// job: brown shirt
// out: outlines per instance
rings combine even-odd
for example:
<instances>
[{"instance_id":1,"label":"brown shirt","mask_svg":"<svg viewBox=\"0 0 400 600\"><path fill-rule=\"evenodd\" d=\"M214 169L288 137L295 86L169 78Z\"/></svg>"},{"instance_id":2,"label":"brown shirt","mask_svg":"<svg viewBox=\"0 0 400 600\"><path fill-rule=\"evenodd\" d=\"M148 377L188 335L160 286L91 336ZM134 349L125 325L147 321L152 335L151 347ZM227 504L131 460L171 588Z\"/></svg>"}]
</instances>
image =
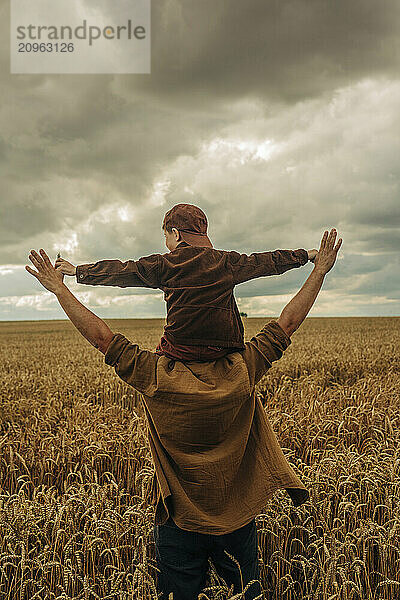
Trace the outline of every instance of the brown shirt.
<instances>
[{"instance_id":1,"label":"brown shirt","mask_svg":"<svg viewBox=\"0 0 400 600\"><path fill-rule=\"evenodd\" d=\"M250 522L260 511L277 489L285 488L296 507L308 499L309 493L285 458L260 400L255 393L255 385L268 370L272 362L279 359L291 341L276 321L271 321L245 345L245 349L208 363L194 362L182 363L140 348L119 332L114 335L105 355L105 363L114 366L117 375L141 393L148 425L149 442L155 469L153 501L156 505L155 524L163 524L170 515L178 526L186 530L218 535L228 533Z\"/></svg>"},{"instance_id":2,"label":"brown shirt","mask_svg":"<svg viewBox=\"0 0 400 600\"><path fill-rule=\"evenodd\" d=\"M174 345L209 345L228 348L244 349L244 330L233 292L236 285L258 277L281 274L290 269L299 267L308 261L308 253L305 249L291 250L279 250L248 255L236 252L191 246L183 242L174 251L163 254L154 254L135 261L103 260L95 263L78 265L76 269L76 282L91 285L108 285L122 287L142 287L160 289L164 291L164 297L167 304L167 318L164 333L166 339Z\"/></svg>"}]
</instances>

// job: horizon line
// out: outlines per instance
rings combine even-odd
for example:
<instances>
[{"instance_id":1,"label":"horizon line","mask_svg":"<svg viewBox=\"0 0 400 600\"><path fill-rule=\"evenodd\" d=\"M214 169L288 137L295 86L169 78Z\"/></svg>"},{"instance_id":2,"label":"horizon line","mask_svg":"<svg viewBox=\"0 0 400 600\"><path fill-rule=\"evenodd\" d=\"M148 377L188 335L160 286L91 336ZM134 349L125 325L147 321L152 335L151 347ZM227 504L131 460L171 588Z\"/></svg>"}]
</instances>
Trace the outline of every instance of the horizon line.
<instances>
[{"instance_id":1,"label":"horizon line","mask_svg":"<svg viewBox=\"0 0 400 600\"><path fill-rule=\"evenodd\" d=\"M327 318L331 319L338 318L400 318L400 315L336 315L326 316L320 315L322 316L310 316L305 319L316 319ZM69 319L53 319L18 319L10 320L0 319L0 323L42 322L73 322ZM120 320L152 320L156 319L165 321L166 317L111 317L109 318L105 317L101 319L105 321ZM269 319L279 318L280 315L250 316L252 315L246 317L241 315L242 318L249 319Z\"/></svg>"}]
</instances>

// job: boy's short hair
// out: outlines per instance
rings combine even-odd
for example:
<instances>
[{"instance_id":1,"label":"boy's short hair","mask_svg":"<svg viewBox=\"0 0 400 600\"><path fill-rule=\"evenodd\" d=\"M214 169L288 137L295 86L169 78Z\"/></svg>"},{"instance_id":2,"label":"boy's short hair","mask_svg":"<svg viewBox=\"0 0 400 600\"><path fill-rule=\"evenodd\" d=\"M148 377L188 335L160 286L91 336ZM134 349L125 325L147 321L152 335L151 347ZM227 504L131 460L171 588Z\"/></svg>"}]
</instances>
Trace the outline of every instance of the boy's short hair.
<instances>
[{"instance_id":1,"label":"boy's short hair","mask_svg":"<svg viewBox=\"0 0 400 600\"><path fill-rule=\"evenodd\" d=\"M174 227L169 224L164 224L163 222L162 226L162 230L164 231L168 231L166 232L171 233L173 228Z\"/></svg>"}]
</instances>

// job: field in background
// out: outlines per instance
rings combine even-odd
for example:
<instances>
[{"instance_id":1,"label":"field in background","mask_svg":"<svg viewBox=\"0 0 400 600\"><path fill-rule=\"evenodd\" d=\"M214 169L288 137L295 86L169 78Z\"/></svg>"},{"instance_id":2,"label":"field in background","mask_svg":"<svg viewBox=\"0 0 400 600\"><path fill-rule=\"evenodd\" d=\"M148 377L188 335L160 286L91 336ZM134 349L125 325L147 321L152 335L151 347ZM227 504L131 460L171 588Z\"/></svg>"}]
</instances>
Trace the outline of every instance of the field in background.
<instances>
[{"instance_id":1,"label":"field in background","mask_svg":"<svg viewBox=\"0 0 400 600\"><path fill-rule=\"evenodd\" d=\"M81 337L69 322L40 322L0 322L0 597L4 599L156 599L154 581L156 574L152 536L153 508L147 501L153 470L139 398L104 362L104 358ZM267 414L287 458L310 491L310 501L295 509L284 489L274 495L257 518L262 587L269 590L268 598L279 599L329 600L388 599L400 598L400 374L400 318L309 318L293 336L291 345L260 383L257 391L267 398ZM162 332L163 319L143 320L107 320L110 328L149 349L154 349ZM226 598L212 570L204 598ZM244 319L247 340L269 319Z\"/></svg>"}]
</instances>

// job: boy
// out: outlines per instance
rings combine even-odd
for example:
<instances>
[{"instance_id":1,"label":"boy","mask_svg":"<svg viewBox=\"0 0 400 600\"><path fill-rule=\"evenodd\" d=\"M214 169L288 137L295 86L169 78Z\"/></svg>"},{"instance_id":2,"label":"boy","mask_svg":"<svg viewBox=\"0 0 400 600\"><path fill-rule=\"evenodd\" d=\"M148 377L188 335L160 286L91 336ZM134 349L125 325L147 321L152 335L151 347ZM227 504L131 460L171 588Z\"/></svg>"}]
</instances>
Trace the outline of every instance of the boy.
<instances>
[{"instance_id":1,"label":"boy","mask_svg":"<svg viewBox=\"0 0 400 600\"><path fill-rule=\"evenodd\" d=\"M167 308L167 317L163 335L155 353L177 360L208 361L217 359L229 353L244 349L244 328L233 293L234 285L259 277L283 273L315 259L318 250L279 250L248 255L232 251L215 250L207 234L207 217L200 208L189 204L177 204L165 214L162 227L166 245L170 252L165 254L154 254L135 261L104 260L94 263L75 266L61 258L57 258L54 266L66 275L76 275L76 282L91 285L106 285L122 287L143 287L163 290Z\"/></svg>"}]
</instances>

